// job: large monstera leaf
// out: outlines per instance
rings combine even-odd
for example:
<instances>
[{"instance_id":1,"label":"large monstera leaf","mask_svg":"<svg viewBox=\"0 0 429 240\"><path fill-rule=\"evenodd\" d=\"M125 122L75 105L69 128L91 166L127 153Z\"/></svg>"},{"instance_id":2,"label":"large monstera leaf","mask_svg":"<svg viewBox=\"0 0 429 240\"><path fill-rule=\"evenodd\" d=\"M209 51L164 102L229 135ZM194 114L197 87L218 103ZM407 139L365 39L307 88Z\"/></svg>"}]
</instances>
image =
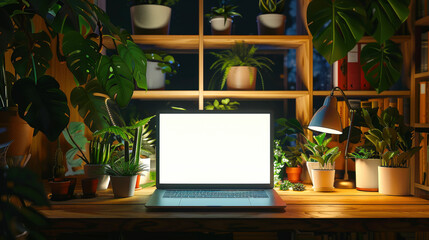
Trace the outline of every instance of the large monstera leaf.
<instances>
[{"instance_id":1,"label":"large monstera leaf","mask_svg":"<svg viewBox=\"0 0 429 240\"><path fill-rule=\"evenodd\" d=\"M374 43L370 43L365 46L362 50L360 63L363 69L366 79L377 92L380 93L385 90L388 90L401 76L402 64L403 64L401 51L398 45L388 39L384 44Z\"/></svg>"},{"instance_id":2,"label":"large monstera leaf","mask_svg":"<svg viewBox=\"0 0 429 240\"><path fill-rule=\"evenodd\" d=\"M5 52L8 46L8 43L12 40L14 33L13 29L13 25L9 15L7 11L2 8L0 8L0 52Z\"/></svg>"},{"instance_id":3,"label":"large monstera leaf","mask_svg":"<svg viewBox=\"0 0 429 240\"><path fill-rule=\"evenodd\" d=\"M20 31L15 33L15 37L14 42L15 46L16 46L11 57L11 60L16 72L21 78L25 78L29 77L34 78L34 67L38 77L43 75L50 66L49 62L52 58L52 53L50 44L51 40L49 36L46 32L42 31L38 33L31 33Z\"/></svg>"},{"instance_id":4,"label":"large monstera leaf","mask_svg":"<svg viewBox=\"0 0 429 240\"><path fill-rule=\"evenodd\" d=\"M113 55L112 57L102 56L100 64L97 73L97 77L101 84L103 88L107 93L111 99L112 99L121 107L127 106L132 96L134 89L133 75L126 62L119 56Z\"/></svg>"},{"instance_id":5,"label":"large monstera leaf","mask_svg":"<svg viewBox=\"0 0 429 240\"><path fill-rule=\"evenodd\" d=\"M62 47L63 53L66 57L67 66L72 73L80 84L84 84L91 79L95 78L96 74L96 69L101 55L98 51L98 44L91 40L83 38L81 34L75 31L70 31L64 35L63 43Z\"/></svg>"},{"instance_id":6,"label":"large monstera leaf","mask_svg":"<svg viewBox=\"0 0 429 240\"><path fill-rule=\"evenodd\" d=\"M357 43L363 36L365 31L364 22L366 15L365 9L361 4L359 0L312 0L308 6L307 11L307 20L309 29L313 37L313 44L317 51L331 64L345 56Z\"/></svg>"},{"instance_id":7,"label":"large monstera leaf","mask_svg":"<svg viewBox=\"0 0 429 240\"><path fill-rule=\"evenodd\" d=\"M369 6L367 8L367 12L369 20L369 24L367 25L367 29L372 36L380 43L384 42L392 36L394 35L404 21L408 18L409 12L408 6L410 2L409 0L374 0L369 2Z\"/></svg>"},{"instance_id":8,"label":"large monstera leaf","mask_svg":"<svg viewBox=\"0 0 429 240\"><path fill-rule=\"evenodd\" d=\"M58 82L50 76L45 75L38 78L37 86L31 78L24 78L16 81L12 89L12 95L13 99L18 106L18 113L27 123L37 131L39 130L43 132L51 142L56 140L64 128L68 125L70 112L67 103L66 95L60 90Z\"/></svg>"},{"instance_id":9,"label":"large monstera leaf","mask_svg":"<svg viewBox=\"0 0 429 240\"><path fill-rule=\"evenodd\" d=\"M103 129L109 126L109 117L105 102L107 97L103 97L104 91L96 80L92 80L87 83L85 87L77 87L73 89L70 96L70 100L73 106L74 107L78 107L79 114L84 120L85 125L93 132L98 130Z\"/></svg>"},{"instance_id":10,"label":"large monstera leaf","mask_svg":"<svg viewBox=\"0 0 429 240\"><path fill-rule=\"evenodd\" d=\"M128 66L130 70L132 70L133 77L138 87L147 90L146 72L147 64L147 60L144 54L140 48L133 42L128 40L125 45L119 45L118 50L119 54Z\"/></svg>"}]
</instances>

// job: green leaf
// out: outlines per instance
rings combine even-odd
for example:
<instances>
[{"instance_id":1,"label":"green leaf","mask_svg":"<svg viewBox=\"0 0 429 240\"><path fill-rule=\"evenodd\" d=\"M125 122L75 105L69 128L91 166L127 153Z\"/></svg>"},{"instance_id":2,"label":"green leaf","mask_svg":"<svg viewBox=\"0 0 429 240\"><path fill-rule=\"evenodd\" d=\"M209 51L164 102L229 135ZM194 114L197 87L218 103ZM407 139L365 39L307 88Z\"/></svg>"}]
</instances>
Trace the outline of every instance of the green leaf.
<instances>
[{"instance_id":1,"label":"green leaf","mask_svg":"<svg viewBox=\"0 0 429 240\"><path fill-rule=\"evenodd\" d=\"M6 10L2 8L0 8L0 52L4 53L6 50L10 41L13 39L14 35L13 25L10 17ZM2 7L2 5L6 4L10 4L10 0L9 3L7 1L3 3L0 3L0 7Z\"/></svg>"},{"instance_id":2,"label":"green leaf","mask_svg":"<svg viewBox=\"0 0 429 240\"><path fill-rule=\"evenodd\" d=\"M86 84L85 88L81 87L77 87L73 89L70 96L70 100L73 106L74 107L78 107L79 114L84 120L85 125L93 132L107 127L109 126L109 116L107 111L105 101L106 97L101 96L104 92L101 87L96 80L92 80Z\"/></svg>"},{"instance_id":3,"label":"green leaf","mask_svg":"<svg viewBox=\"0 0 429 240\"><path fill-rule=\"evenodd\" d=\"M342 58L354 47L364 34L365 30L363 23L366 16L365 10L359 0L314 0L309 3L307 10L307 17L308 27L313 37L313 44L317 51L331 64Z\"/></svg>"},{"instance_id":4,"label":"green leaf","mask_svg":"<svg viewBox=\"0 0 429 240\"><path fill-rule=\"evenodd\" d=\"M350 137L350 142L355 144L359 143L361 139L362 131L358 128L354 126L353 126L351 130ZM339 137L339 141L340 143L346 141L348 136L349 128L351 127L347 126L349 127L344 128L342 133Z\"/></svg>"},{"instance_id":5,"label":"green leaf","mask_svg":"<svg viewBox=\"0 0 429 240\"><path fill-rule=\"evenodd\" d=\"M313 136L313 137L315 140L317 144L318 145L322 145L324 141L324 139L326 135L326 133L322 133L316 136Z\"/></svg>"},{"instance_id":6,"label":"green leaf","mask_svg":"<svg viewBox=\"0 0 429 240\"><path fill-rule=\"evenodd\" d=\"M74 76L80 84L84 84L89 81L95 78L96 74L96 71L101 54L98 51L98 44L95 42L88 39L83 38L81 34L75 31L69 31L64 35L62 47L63 53L66 58L68 69L72 72Z\"/></svg>"},{"instance_id":7,"label":"green leaf","mask_svg":"<svg viewBox=\"0 0 429 240\"><path fill-rule=\"evenodd\" d=\"M401 51L398 45L392 41L388 39L384 44L374 43L370 43L365 46L362 50L360 63L364 72L365 77L374 89L379 93L389 89L401 76L402 65L403 63L402 59L403 59Z\"/></svg>"},{"instance_id":8,"label":"green leaf","mask_svg":"<svg viewBox=\"0 0 429 240\"><path fill-rule=\"evenodd\" d=\"M367 8L367 12L369 20L370 20L368 26L370 30L370 34L376 39L379 44L384 42L394 35L404 21L408 18L409 12L408 6L410 1L408 0L377 0L375 1L370 1L369 7Z\"/></svg>"},{"instance_id":9,"label":"green leaf","mask_svg":"<svg viewBox=\"0 0 429 240\"><path fill-rule=\"evenodd\" d=\"M95 136L102 136L106 133L111 133L119 136L125 140L128 141L134 136L125 129L127 128L124 128L116 126L109 126L109 127L99 130L96 131L92 134Z\"/></svg>"},{"instance_id":10,"label":"green leaf","mask_svg":"<svg viewBox=\"0 0 429 240\"><path fill-rule=\"evenodd\" d=\"M126 45L118 45L118 52L120 56L125 62L128 66L128 67L132 72L133 77L136 82L137 86L142 89L147 89L146 72L147 64L147 60L142 50L134 43L128 40Z\"/></svg>"},{"instance_id":11,"label":"green leaf","mask_svg":"<svg viewBox=\"0 0 429 240\"><path fill-rule=\"evenodd\" d=\"M18 104L18 111L21 118L22 118L32 127L43 132L51 142L52 141L56 140L64 128L68 125L70 112L69 108L68 108L66 95L60 90L58 82L50 76L45 75L39 78L37 86L32 79L26 78L18 80L14 85L12 91L13 100Z\"/></svg>"},{"instance_id":12,"label":"green leaf","mask_svg":"<svg viewBox=\"0 0 429 240\"><path fill-rule=\"evenodd\" d=\"M111 98L121 107L127 106L133 94L134 88L133 76L132 73L123 59L120 56L114 55L112 57L102 56L101 60L100 65L97 72L97 77L103 87Z\"/></svg>"},{"instance_id":13,"label":"green leaf","mask_svg":"<svg viewBox=\"0 0 429 240\"><path fill-rule=\"evenodd\" d=\"M4 1L0 2L0 7L3 7L7 5L14 4L18 4L20 3L16 0L2 0Z\"/></svg>"}]
</instances>

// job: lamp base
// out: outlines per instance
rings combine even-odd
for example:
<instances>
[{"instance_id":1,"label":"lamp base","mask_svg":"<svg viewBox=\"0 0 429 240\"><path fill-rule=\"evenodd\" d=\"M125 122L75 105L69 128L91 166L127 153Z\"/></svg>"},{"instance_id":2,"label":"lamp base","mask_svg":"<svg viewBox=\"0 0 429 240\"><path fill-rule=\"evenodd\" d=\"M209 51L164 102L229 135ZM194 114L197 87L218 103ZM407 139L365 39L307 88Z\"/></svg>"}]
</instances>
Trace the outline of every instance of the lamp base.
<instances>
[{"instance_id":1,"label":"lamp base","mask_svg":"<svg viewBox=\"0 0 429 240\"><path fill-rule=\"evenodd\" d=\"M335 179L334 186L335 188L344 189L352 189L356 188L355 181L351 180L337 179L336 181Z\"/></svg>"}]
</instances>

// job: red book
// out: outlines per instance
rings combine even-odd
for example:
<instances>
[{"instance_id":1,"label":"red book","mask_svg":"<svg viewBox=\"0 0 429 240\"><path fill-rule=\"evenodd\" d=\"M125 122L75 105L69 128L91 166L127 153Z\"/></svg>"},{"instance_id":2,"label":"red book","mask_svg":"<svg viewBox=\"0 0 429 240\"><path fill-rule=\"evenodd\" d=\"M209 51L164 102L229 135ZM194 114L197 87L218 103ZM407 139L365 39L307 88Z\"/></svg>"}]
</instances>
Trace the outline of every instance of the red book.
<instances>
[{"instance_id":1,"label":"red book","mask_svg":"<svg viewBox=\"0 0 429 240\"><path fill-rule=\"evenodd\" d=\"M337 61L333 64L333 87L339 87L343 90L347 90L347 57L344 57L344 58Z\"/></svg>"},{"instance_id":2,"label":"red book","mask_svg":"<svg viewBox=\"0 0 429 240\"><path fill-rule=\"evenodd\" d=\"M371 88L371 86L367 80L366 79L362 68L360 65L360 89L363 90L370 90ZM360 60L361 52L363 48L366 44L362 44L360 43L358 44L359 48L359 62L360 64Z\"/></svg>"},{"instance_id":3,"label":"red book","mask_svg":"<svg viewBox=\"0 0 429 240\"><path fill-rule=\"evenodd\" d=\"M347 89L350 90L360 90L360 85L361 79L360 75L361 69L359 62L359 49L357 44L348 54L347 57Z\"/></svg>"},{"instance_id":4,"label":"red book","mask_svg":"<svg viewBox=\"0 0 429 240\"><path fill-rule=\"evenodd\" d=\"M419 95L420 93L419 102L419 122L422 123L426 123L426 93L426 82L420 82L420 88Z\"/></svg>"}]
</instances>

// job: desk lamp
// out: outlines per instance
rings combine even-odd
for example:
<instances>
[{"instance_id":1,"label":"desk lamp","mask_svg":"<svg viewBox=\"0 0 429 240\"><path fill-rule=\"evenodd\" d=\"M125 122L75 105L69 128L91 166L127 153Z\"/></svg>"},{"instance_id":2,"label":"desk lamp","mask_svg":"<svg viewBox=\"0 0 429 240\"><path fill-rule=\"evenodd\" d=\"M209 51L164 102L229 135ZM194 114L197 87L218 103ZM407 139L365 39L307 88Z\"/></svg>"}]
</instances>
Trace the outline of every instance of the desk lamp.
<instances>
[{"instance_id":1,"label":"desk lamp","mask_svg":"<svg viewBox=\"0 0 429 240\"><path fill-rule=\"evenodd\" d=\"M349 179L348 174L348 150L353 119L353 117L355 110L351 106L345 94L342 89L338 87L334 87L331 91L330 95L325 98L323 106L315 113L308 127L310 130L314 131L323 132L331 134L342 134L343 127L342 129L341 119L337 110L337 100L334 94L335 90L340 91L344 98L347 106L350 112L350 125L348 133L345 151L345 168L344 179L337 179L334 184L335 188L355 188L355 182Z\"/></svg>"}]
</instances>

